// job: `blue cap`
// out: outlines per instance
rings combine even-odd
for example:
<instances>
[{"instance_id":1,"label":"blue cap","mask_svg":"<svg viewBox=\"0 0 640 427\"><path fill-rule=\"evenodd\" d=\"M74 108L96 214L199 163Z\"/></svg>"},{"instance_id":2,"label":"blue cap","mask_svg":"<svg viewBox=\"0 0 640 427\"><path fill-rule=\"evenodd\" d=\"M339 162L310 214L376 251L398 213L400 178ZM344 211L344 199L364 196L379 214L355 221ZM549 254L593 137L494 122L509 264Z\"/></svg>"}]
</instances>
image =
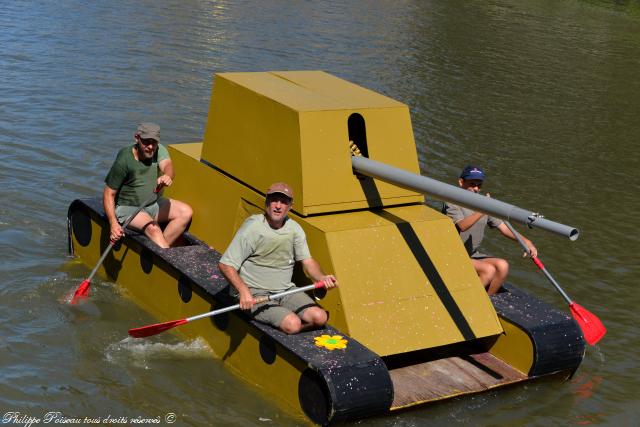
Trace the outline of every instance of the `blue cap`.
<instances>
[{"instance_id":1,"label":"blue cap","mask_svg":"<svg viewBox=\"0 0 640 427\"><path fill-rule=\"evenodd\" d=\"M481 167L470 165L464 168L460 175L460 178L466 180L479 180L484 181L485 175Z\"/></svg>"}]
</instances>

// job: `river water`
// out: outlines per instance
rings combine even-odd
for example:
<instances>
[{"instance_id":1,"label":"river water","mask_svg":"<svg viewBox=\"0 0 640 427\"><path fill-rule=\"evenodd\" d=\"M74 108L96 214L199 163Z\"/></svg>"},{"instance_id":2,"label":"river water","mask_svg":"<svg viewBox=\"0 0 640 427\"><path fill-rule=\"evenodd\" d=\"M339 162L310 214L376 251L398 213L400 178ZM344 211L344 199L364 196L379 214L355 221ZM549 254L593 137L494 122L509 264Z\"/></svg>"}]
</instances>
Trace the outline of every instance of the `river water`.
<instances>
[{"instance_id":1,"label":"river water","mask_svg":"<svg viewBox=\"0 0 640 427\"><path fill-rule=\"evenodd\" d=\"M201 341L186 342L169 333L141 345L125 339L128 328L154 320L131 302L117 285L96 277L90 302L74 308L60 301L89 274L89 269L66 255L66 210L72 199L99 195L107 169L120 146L130 142L137 122L147 120L161 123L164 143L195 142L202 138L214 72L321 69L409 104L423 174L453 184L461 167L470 162L483 164L489 177L484 188L501 200L543 212L547 217L579 228L582 236L575 243L535 229L526 233L537 245L541 258L572 298L601 318L609 332L597 346L588 348L583 364L569 382L545 380L441 403L358 423L371 426L532 425L639 425L638 289L640 241L634 219L640 209L637 153L640 131L640 5L630 1L435 1L267 2L178 0L86 2L79 0L3 1L0 18L0 417L12 424L8 411L41 419L51 410L63 417L118 421L147 418L181 425L294 426L304 422L282 411L274 402L228 372ZM517 244L493 235L485 248L511 260L513 282L564 310L566 303L527 261L520 259Z\"/></svg>"}]
</instances>

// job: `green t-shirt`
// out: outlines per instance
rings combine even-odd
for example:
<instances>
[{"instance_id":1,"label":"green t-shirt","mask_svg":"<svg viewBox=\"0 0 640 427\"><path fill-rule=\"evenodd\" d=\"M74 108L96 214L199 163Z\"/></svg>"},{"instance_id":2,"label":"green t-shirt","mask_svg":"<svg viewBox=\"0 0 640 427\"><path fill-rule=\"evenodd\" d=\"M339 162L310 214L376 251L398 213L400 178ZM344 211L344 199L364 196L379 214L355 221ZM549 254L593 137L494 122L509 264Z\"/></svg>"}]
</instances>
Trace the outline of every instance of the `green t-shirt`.
<instances>
[{"instance_id":1,"label":"green t-shirt","mask_svg":"<svg viewBox=\"0 0 640 427\"><path fill-rule=\"evenodd\" d=\"M158 171L158 163L165 159L169 159L169 155L167 149L162 144L158 144L158 147L152 159L148 161L140 161L135 159L132 151L134 146L130 145L122 148L118 153L114 162L110 170L105 179L106 185L117 192L115 204L125 206L138 206L151 196L157 185Z\"/></svg>"},{"instance_id":2,"label":"green t-shirt","mask_svg":"<svg viewBox=\"0 0 640 427\"><path fill-rule=\"evenodd\" d=\"M293 286L291 280L295 263L311 257L306 240L306 235L298 223L288 218L281 229L274 230L270 227L263 214L255 214L246 219L219 262L233 267L238 270L241 278L251 289L275 292L283 291Z\"/></svg>"}]
</instances>

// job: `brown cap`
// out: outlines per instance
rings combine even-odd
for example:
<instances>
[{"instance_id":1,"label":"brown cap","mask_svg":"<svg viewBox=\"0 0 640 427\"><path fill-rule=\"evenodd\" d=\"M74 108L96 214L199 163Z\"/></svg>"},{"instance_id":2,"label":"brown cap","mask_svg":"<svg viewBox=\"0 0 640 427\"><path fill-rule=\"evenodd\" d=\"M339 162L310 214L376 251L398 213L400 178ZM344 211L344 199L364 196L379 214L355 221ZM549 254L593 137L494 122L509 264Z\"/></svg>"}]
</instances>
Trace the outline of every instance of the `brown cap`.
<instances>
[{"instance_id":1,"label":"brown cap","mask_svg":"<svg viewBox=\"0 0 640 427\"><path fill-rule=\"evenodd\" d=\"M293 200L293 192L291 188L288 184L282 182L278 182L273 184L267 189L267 190L266 194L269 195L277 193L280 193L288 197Z\"/></svg>"},{"instance_id":2,"label":"brown cap","mask_svg":"<svg viewBox=\"0 0 640 427\"><path fill-rule=\"evenodd\" d=\"M159 142L160 140L160 126L154 123L147 122L145 123L140 123L137 128L136 135L143 139L153 139Z\"/></svg>"}]
</instances>

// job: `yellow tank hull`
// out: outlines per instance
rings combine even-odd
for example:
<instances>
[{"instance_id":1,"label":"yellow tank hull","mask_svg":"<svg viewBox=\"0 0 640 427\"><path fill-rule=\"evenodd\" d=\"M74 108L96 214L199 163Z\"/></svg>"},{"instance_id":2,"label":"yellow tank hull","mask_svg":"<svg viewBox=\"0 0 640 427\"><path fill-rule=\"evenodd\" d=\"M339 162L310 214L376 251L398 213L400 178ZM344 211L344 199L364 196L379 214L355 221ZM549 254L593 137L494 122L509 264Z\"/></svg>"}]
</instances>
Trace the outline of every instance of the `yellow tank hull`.
<instances>
[{"instance_id":1,"label":"yellow tank hull","mask_svg":"<svg viewBox=\"0 0 640 427\"><path fill-rule=\"evenodd\" d=\"M511 286L490 299L479 281L451 220L425 205L421 194L353 174L348 141L357 141L365 154L417 174L419 170L407 106L322 72L277 72L269 73L228 73L217 75L203 142L173 145L168 148L178 177L164 195L190 203L195 212L187 237L189 245L162 251L143 236L130 233L105 261L101 273L125 287L133 300L161 321L188 317L234 303L216 263L245 218L264 209L266 187L272 182L287 181L297 194L290 216L304 228L311 253L325 269L339 277L340 287L318 297L318 302L331 316L327 328L289 336L236 312L180 326L180 332L189 337L203 337L229 368L290 410L321 424L350 420L557 373L569 375L577 368L584 354L584 342L574 320ZM109 241L99 200L77 200L69 208L71 250L88 265L94 265ZM342 336L347 342L345 348L333 350L315 344L323 335ZM301 271L293 273L298 286L310 283Z\"/></svg>"}]
</instances>

